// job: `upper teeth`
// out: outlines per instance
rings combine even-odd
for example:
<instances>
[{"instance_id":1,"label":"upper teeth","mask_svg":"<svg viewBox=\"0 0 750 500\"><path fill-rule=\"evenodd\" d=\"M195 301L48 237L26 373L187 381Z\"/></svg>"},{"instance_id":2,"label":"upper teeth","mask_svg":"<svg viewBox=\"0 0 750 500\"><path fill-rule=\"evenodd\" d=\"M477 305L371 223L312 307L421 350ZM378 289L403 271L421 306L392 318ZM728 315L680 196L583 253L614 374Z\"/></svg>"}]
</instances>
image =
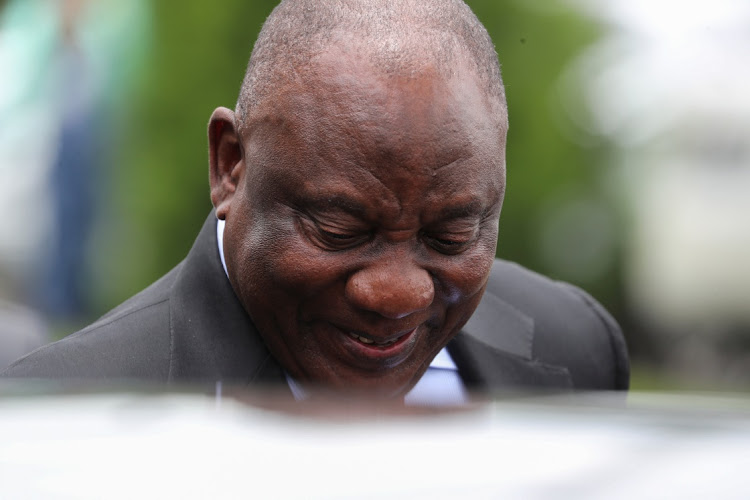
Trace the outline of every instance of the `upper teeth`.
<instances>
[{"instance_id":1,"label":"upper teeth","mask_svg":"<svg viewBox=\"0 0 750 500\"><path fill-rule=\"evenodd\" d=\"M365 344L388 345L393 344L397 339L392 340L384 342L377 342L371 339L363 337L349 331L349 335L356 340L357 340Z\"/></svg>"}]
</instances>

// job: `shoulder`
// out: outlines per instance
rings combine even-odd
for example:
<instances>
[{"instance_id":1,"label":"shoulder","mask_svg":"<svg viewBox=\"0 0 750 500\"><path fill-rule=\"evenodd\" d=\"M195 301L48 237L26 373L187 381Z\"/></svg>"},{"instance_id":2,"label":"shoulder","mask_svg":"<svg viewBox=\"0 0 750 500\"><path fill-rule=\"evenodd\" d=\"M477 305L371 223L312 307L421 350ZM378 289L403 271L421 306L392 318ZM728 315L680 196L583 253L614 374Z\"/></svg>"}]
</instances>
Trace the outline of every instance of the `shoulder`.
<instances>
[{"instance_id":1,"label":"shoulder","mask_svg":"<svg viewBox=\"0 0 750 500\"><path fill-rule=\"evenodd\" d=\"M611 315L596 300L583 290L571 284L553 280L514 263L497 259L494 263L485 293L490 295L510 305L529 318L533 325L531 352L533 359L546 363L566 367L570 372L575 386L579 388L627 388L629 379L629 365L626 345L620 327Z\"/></svg>"},{"instance_id":2,"label":"shoulder","mask_svg":"<svg viewBox=\"0 0 750 500\"><path fill-rule=\"evenodd\" d=\"M170 306L170 292L176 275L179 270L179 266L152 285L115 308L87 327L56 342L42 347L17 361L0 374L5 377L23 378L114 379L135 379L161 381L168 381L171 356Z\"/></svg>"}]
</instances>

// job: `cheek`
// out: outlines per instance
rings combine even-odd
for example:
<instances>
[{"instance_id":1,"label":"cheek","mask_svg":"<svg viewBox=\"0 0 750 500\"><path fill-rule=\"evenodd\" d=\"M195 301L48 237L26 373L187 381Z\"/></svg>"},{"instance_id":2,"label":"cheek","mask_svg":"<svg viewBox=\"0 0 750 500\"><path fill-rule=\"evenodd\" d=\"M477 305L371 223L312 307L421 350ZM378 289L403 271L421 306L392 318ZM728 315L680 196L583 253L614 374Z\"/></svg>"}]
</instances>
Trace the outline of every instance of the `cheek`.
<instances>
[{"instance_id":1,"label":"cheek","mask_svg":"<svg viewBox=\"0 0 750 500\"><path fill-rule=\"evenodd\" d=\"M461 255L457 258L449 258L446 265L441 268L438 275L441 288L449 305L454 305L474 301L478 303L479 296L484 289L494 260L496 245L496 236L489 235L480 240L475 248L468 252Z\"/></svg>"},{"instance_id":2,"label":"cheek","mask_svg":"<svg viewBox=\"0 0 750 500\"><path fill-rule=\"evenodd\" d=\"M343 257L336 254L323 254L315 249L301 236L293 217L283 214L278 214L274 216L258 218L241 244L241 254L246 257L240 268L243 276L253 280L256 285L250 284L254 296L263 295L266 301L274 297L301 301L317 296L320 292L338 281L346 272L341 270L345 265Z\"/></svg>"},{"instance_id":3,"label":"cheek","mask_svg":"<svg viewBox=\"0 0 750 500\"><path fill-rule=\"evenodd\" d=\"M444 274L445 279L439 282L443 293L445 312L442 329L443 334L455 335L466 323L474 312L483 295L494 259L494 251L486 251L467 256L448 268Z\"/></svg>"},{"instance_id":4,"label":"cheek","mask_svg":"<svg viewBox=\"0 0 750 500\"><path fill-rule=\"evenodd\" d=\"M472 302L484 289L491 266L492 261L485 258L478 257L467 260L463 260L461 265L449 267L442 275L441 287L448 306L453 306L462 305L468 302Z\"/></svg>"}]
</instances>

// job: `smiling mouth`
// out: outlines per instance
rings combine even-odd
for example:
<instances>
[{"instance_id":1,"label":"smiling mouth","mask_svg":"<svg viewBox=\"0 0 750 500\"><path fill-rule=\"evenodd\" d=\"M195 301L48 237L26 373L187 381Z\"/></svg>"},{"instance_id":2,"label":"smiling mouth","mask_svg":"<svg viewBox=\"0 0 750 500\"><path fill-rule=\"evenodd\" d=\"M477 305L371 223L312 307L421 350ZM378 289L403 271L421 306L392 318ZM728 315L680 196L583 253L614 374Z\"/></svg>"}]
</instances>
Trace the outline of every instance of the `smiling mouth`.
<instances>
[{"instance_id":1,"label":"smiling mouth","mask_svg":"<svg viewBox=\"0 0 750 500\"><path fill-rule=\"evenodd\" d=\"M352 332L347 332L350 337L356 341L369 347L384 348L390 347L407 339L416 329L414 329L394 339L389 340L381 342L365 337L359 335Z\"/></svg>"}]
</instances>

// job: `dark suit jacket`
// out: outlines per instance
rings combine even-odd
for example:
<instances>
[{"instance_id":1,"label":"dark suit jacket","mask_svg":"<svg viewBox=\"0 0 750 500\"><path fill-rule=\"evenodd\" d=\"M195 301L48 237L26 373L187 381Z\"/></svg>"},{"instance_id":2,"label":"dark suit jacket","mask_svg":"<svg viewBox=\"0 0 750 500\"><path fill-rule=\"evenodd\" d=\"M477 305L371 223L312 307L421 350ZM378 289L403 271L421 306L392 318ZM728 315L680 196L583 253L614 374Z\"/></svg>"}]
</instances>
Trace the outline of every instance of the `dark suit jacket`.
<instances>
[{"instance_id":1,"label":"dark suit jacket","mask_svg":"<svg viewBox=\"0 0 750 500\"><path fill-rule=\"evenodd\" d=\"M117 307L86 328L59 341L41 348L13 364L1 374L7 377L69 378L95 378L100 381L132 379L168 383L214 382L220 380L230 383L286 385L283 370L266 348L251 320L236 297L222 268L217 246L215 215L211 212L187 258L155 283ZM512 263L496 260L486 292L476 312L460 333L447 346L467 387L479 390L496 391L520 387L594 389L626 389L629 381L629 367L626 347L619 327L607 312L586 293L570 285L552 281Z\"/></svg>"}]
</instances>

